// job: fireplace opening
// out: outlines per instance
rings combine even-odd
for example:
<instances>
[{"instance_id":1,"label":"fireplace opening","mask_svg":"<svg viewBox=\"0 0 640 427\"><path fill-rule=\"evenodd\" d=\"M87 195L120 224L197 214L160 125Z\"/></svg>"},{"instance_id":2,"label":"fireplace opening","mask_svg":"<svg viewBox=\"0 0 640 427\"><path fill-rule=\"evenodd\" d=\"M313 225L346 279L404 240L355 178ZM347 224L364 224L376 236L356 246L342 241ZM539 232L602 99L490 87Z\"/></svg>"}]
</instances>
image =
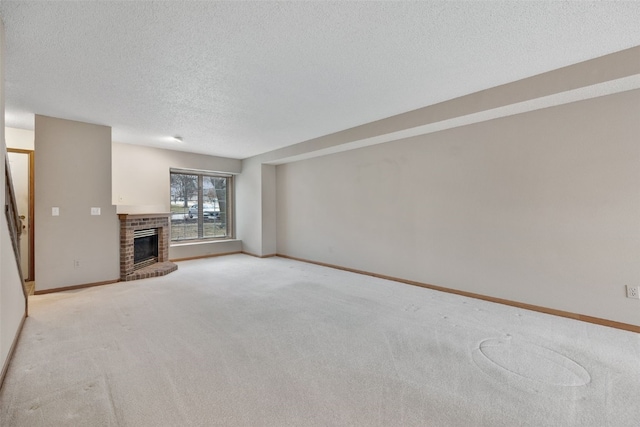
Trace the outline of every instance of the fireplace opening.
<instances>
[{"instance_id":1,"label":"fireplace opening","mask_svg":"<svg viewBox=\"0 0 640 427\"><path fill-rule=\"evenodd\" d=\"M158 231L157 227L152 229L136 230L134 232L134 270L140 269L158 262Z\"/></svg>"}]
</instances>

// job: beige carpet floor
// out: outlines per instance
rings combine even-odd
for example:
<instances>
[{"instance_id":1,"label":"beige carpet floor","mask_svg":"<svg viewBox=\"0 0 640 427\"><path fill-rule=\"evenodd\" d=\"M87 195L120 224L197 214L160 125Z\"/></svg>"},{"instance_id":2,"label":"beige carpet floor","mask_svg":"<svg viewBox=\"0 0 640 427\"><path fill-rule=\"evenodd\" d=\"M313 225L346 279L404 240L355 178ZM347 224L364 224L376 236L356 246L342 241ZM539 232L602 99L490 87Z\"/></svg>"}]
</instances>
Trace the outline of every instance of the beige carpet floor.
<instances>
[{"instance_id":1,"label":"beige carpet floor","mask_svg":"<svg viewBox=\"0 0 640 427\"><path fill-rule=\"evenodd\" d=\"M179 271L164 277L32 297L30 312L0 396L0 424L4 426L501 426L640 426L640 335L280 258L260 259L239 255L179 263Z\"/></svg>"}]
</instances>

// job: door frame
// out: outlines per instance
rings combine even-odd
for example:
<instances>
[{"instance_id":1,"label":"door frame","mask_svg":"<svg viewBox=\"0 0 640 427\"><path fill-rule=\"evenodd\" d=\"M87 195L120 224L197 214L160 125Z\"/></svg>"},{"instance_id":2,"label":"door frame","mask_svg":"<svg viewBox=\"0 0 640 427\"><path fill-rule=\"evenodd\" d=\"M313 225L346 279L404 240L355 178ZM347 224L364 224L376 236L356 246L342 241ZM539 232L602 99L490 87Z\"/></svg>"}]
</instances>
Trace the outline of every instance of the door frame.
<instances>
[{"instance_id":1,"label":"door frame","mask_svg":"<svg viewBox=\"0 0 640 427\"><path fill-rule=\"evenodd\" d=\"M7 152L22 154L28 154L28 170L29 179L28 186L28 210L29 220L27 224L27 233L29 241L29 255L28 270L26 273L25 281L35 281L35 255L34 244L35 240L34 203L34 178L35 156L34 150L11 148L7 148Z\"/></svg>"}]
</instances>

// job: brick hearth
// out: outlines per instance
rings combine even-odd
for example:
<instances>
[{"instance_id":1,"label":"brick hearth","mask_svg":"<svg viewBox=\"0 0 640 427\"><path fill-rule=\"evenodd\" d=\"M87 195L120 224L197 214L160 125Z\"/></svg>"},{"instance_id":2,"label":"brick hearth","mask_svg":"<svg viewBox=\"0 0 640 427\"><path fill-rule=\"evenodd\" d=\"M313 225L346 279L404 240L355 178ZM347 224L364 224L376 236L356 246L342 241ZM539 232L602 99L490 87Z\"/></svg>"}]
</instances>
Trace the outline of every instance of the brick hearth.
<instances>
[{"instance_id":1,"label":"brick hearth","mask_svg":"<svg viewBox=\"0 0 640 427\"><path fill-rule=\"evenodd\" d=\"M127 281L153 277L163 276L177 270L177 265L169 261L169 220L170 214L119 214L120 224L120 281ZM134 230L153 229L158 228L158 262L146 267L134 271Z\"/></svg>"}]
</instances>

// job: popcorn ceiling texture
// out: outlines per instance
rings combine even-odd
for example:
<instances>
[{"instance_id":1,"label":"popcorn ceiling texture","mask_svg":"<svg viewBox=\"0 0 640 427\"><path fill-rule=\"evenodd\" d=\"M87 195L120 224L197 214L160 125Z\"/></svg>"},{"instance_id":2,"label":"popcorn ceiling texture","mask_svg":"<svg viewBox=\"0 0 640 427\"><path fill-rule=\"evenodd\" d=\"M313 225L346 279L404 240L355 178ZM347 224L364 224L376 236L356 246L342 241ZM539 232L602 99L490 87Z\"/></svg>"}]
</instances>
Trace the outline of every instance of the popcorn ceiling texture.
<instances>
[{"instance_id":1,"label":"popcorn ceiling texture","mask_svg":"<svg viewBox=\"0 0 640 427\"><path fill-rule=\"evenodd\" d=\"M112 126L114 141L240 158L247 157L634 46L640 45L640 2L125 2L27 2L1 1L0 12L6 27L6 102L8 127L32 128L33 113ZM172 135L184 136L184 143L169 142Z\"/></svg>"},{"instance_id":2,"label":"popcorn ceiling texture","mask_svg":"<svg viewBox=\"0 0 640 427\"><path fill-rule=\"evenodd\" d=\"M214 426L524 426L637 427L640 423L637 400L640 395L640 335L633 333L280 258L257 259L242 254L182 263L177 272L161 277L30 298L30 311L0 395L0 418L3 426Z\"/></svg>"}]
</instances>

